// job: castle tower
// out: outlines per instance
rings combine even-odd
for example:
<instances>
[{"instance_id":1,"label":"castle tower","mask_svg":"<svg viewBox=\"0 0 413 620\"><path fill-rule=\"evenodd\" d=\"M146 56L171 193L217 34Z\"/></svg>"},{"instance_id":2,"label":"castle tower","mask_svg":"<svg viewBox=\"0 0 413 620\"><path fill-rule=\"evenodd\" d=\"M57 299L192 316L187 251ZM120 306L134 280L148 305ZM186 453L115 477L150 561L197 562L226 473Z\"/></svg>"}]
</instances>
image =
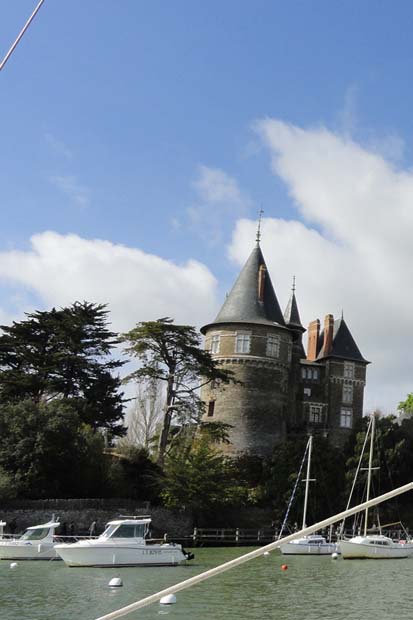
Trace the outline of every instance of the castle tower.
<instances>
[{"instance_id":1,"label":"castle tower","mask_svg":"<svg viewBox=\"0 0 413 620\"><path fill-rule=\"evenodd\" d=\"M334 321L333 315L327 314L324 321L324 328L320 333L320 323L317 319L311 323L308 330L308 345L307 360L303 360L301 369L304 386L304 395L307 391L308 398L304 398L303 405L304 419L309 426L323 428L331 443L339 447L343 446L356 422L363 416L363 403L366 378L366 368L369 363L362 355L343 317Z\"/></svg>"},{"instance_id":2,"label":"castle tower","mask_svg":"<svg viewBox=\"0 0 413 620\"><path fill-rule=\"evenodd\" d=\"M305 355L302 339L303 334L306 330L302 325L295 294L295 277L294 277L291 295L284 314L285 325L292 331L292 353L291 368L289 376L288 422L288 429L295 428L300 425L301 419L300 419L298 402L302 400L301 395L301 387L300 382L301 378L300 369L300 361Z\"/></svg>"},{"instance_id":3,"label":"castle tower","mask_svg":"<svg viewBox=\"0 0 413 620\"><path fill-rule=\"evenodd\" d=\"M293 350L294 334L304 329L297 324L292 332L286 325L260 248L259 239L215 320L200 330L205 336L205 347L222 366L232 371L236 380L240 382L220 388L213 385L204 386L200 396L206 404L205 420L222 422L231 425L229 433L230 444L225 449L228 454L251 453L261 456L269 455L276 444L285 439L289 396L289 379ZM295 303L289 317L296 321L298 314Z\"/></svg>"}]
</instances>

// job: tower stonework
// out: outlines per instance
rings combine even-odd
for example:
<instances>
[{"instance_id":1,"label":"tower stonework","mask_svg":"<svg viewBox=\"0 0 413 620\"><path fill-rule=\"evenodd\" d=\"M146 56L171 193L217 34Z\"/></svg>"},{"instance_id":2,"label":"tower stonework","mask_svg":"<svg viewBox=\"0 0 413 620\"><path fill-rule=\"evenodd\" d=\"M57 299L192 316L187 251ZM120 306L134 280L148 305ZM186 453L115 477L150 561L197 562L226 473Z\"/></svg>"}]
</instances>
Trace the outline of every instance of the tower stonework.
<instances>
[{"instance_id":1,"label":"tower stonework","mask_svg":"<svg viewBox=\"0 0 413 620\"><path fill-rule=\"evenodd\" d=\"M335 321L332 315L325 315L324 328L320 333L320 320L311 321L308 332L308 351L306 356L302 340L305 329L301 323L294 287L284 315L281 311L258 240L256 245L214 321L200 329L205 337L205 347L219 364L233 373L234 382L224 386L209 384L202 388L201 397L205 404L204 420L229 424L229 444L223 446L223 451L231 455L249 453L264 457L270 455L275 446L293 434L319 433L327 436L333 445L343 447L357 419L362 416L367 361L363 358L343 318Z\"/></svg>"}]
</instances>

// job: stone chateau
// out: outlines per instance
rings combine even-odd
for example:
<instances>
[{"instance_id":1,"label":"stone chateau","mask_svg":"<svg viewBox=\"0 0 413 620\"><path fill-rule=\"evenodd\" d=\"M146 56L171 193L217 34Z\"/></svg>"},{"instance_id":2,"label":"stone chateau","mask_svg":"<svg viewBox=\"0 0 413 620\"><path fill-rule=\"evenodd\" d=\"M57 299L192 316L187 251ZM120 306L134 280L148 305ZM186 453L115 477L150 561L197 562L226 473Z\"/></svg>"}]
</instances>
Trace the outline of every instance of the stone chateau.
<instances>
[{"instance_id":1,"label":"stone chateau","mask_svg":"<svg viewBox=\"0 0 413 620\"><path fill-rule=\"evenodd\" d=\"M205 347L219 363L234 373L235 378L242 382L223 387L212 385L203 387L201 396L206 405L205 419L223 422L231 425L229 436L231 443L223 449L229 454L246 452L262 456L268 456L276 444L293 435L313 433L325 435L332 444L340 448L345 442L356 420L362 417L367 360L363 357L343 317L335 320L332 314L326 314L322 327L318 319L309 323L307 353L303 345L303 335L306 330L302 325L294 289L284 314L280 308L262 252L258 241L215 320L200 329L205 337Z\"/></svg>"}]
</instances>

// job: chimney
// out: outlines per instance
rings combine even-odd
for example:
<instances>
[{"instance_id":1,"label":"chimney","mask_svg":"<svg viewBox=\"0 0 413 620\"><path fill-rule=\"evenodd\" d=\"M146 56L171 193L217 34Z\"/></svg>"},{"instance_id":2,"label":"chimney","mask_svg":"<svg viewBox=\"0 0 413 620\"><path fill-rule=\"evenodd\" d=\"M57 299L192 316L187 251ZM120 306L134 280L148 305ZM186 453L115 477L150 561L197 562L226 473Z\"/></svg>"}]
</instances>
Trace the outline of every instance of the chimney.
<instances>
[{"instance_id":1,"label":"chimney","mask_svg":"<svg viewBox=\"0 0 413 620\"><path fill-rule=\"evenodd\" d=\"M325 315L324 326L324 338L322 351L324 357L328 356L332 349L333 338L334 318L332 314Z\"/></svg>"},{"instance_id":2,"label":"chimney","mask_svg":"<svg viewBox=\"0 0 413 620\"><path fill-rule=\"evenodd\" d=\"M264 300L264 289L265 281L266 269L264 265L260 265L258 275L258 300L261 302L265 301Z\"/></svg>"},{"instance_id":3,"label":"chimney","mask_svg":"<svg viewBox=\"0 0 413 620\"><path fill-rule=\"evenodd\" d=\"M319 336L320 326L320 322L317 318L309 324L308 331L308 340L307 361L315 361L317 357L317 349Z\"/></svg>"}]
</instances>

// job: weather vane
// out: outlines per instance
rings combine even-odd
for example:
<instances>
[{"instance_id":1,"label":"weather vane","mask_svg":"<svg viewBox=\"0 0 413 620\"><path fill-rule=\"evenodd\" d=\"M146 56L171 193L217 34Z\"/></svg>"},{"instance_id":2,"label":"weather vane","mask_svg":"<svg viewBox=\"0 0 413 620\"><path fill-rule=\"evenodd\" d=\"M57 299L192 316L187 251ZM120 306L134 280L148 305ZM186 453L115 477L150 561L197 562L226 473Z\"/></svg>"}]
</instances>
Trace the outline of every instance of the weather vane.
<instances>
[{"instance_id":1,"label":"weather vane","mask_svg":"<svg viewBox=\"0 0 413 620\"><path fill-rule=\"evenodd\" d=\"M296 277L297 276L293 275L292 291L294 293L296 289Z\"/></svg>"},{"instance_id":2,"label":"weather vane","mask_svg":"<svg viewBox=\"0 0 413 620\"><path fill-rule=\"evenodd\" d=\"M259 211L258 226L257 228L256 241L258 245L260 243L261 235L261 224L262 216L264 212L262 208L262 206Z\"/></svg>"}]
</instances>

